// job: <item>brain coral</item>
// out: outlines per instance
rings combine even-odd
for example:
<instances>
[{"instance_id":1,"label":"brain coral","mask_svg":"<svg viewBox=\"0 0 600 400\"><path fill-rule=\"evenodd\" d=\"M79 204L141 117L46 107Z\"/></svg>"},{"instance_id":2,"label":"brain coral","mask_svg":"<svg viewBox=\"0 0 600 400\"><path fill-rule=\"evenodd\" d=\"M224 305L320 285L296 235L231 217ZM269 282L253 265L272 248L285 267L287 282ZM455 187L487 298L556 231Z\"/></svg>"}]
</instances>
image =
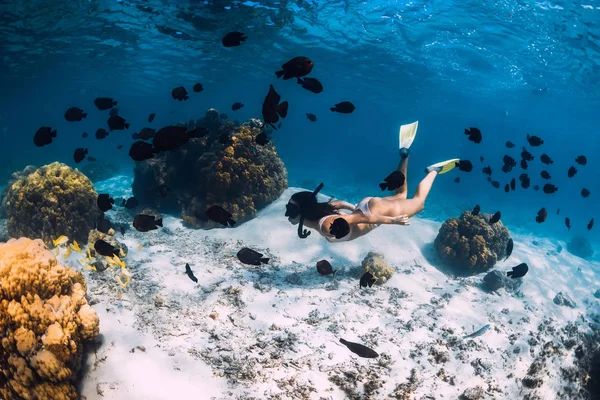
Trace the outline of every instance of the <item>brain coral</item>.
<instances>
[{"instance_id":1,"label":"brain coral","mask_svg":"<svg viewBox=\"0 0 600 400\"><path fill-rule=\"evenodd\" d=\"M61 235L65 235L81 243L86 243L89 231L94 228L94 223L101 214L96 204L97 195L90 180L80 172L60 163L56 162L40 168L23 178L12 183L6 196L7 229L10 237L19 237L40 238L47 243Z\"/></svg>"},{"instance_id":2,"label":"brain coral","mask_svg":"<svg viewBox=\"0 0 600 400\"><path fill-rule=\"evenodd\" d=\"M86 286L82 275L71 268L60 265L41 240L22 238L18 240L12 239L0 246L0 321L0 398L7 400L69 400L78 398L74 383L81 364L83 350L82 341L94 339L99 333L99 320L97 314L88 304L86 298Z\"/></svg>"},{"instance_id":3,"label":"brain coral","mask_svg":"<svg viewBox=\"0 0 600 400\"><path fill-rule=\"evenodd\" d=\"M447 262L461 272L476 273L494 266L498 259L505 257L507 244L510 237L509 231L500 221L492 225L488 224L492 214L482 214L474 215L468 211L462 213L460 218L451 218L443 223L434 242L434 246L438 254Z\"/></svg>"},{"instance_id":4,"label":"brain coral","mask_svg":"<svg viewBox=\"0 0 600 400\"><path fill-rule=\"evenodd\" d=\"M364 273L369 272L376 278L375 284L381 285L389 280L393 274L394 270L384 259L383 255L373 252L369 252L362 261L361 266L362 266L360 275L362 276Z\"/></svg>"},{"instance_id":5,"label":"brain coral","mask_svg":"<svg viewBox=\"0 0 600 400\"><path fill-rule=\"evenodd\" d=\"M21 171L17 171L12 173L9 179L7 184L4 189L0 195L0 218L6 218L6 212L5 207L6 199L9 189L15 181L22 179L30 174L36 170L37 170L37 167L29 165Z\"/></svg>"},{"instance_id":6,"label":"brain coral","mask_svg":"<svg viewBox=\"0 0 600 400\"><path fill-rule=\"evenodd\" d=\"M216 204L223 207L230 212L238 223L252 219L258 210L278 198L287 186L287 172L273 145L260 146L255 143L255 138L260 132L260 123L253 119L239 126L232 122L222 122L216 109L207 110L206 117L186 125L190 128L201 127L208 129L208 134L201 138L192 139L184 146L173 151L161 153L152 159L136 163L134 174L133 192L137 199L144 205L158 209L164 212L181 212L184 223L188 226L202 228L211 228L219 225L205 218L204 213L207 208ZM222 144L219 138L231 138L230 143Z\"/></svg>"}]
</instances>

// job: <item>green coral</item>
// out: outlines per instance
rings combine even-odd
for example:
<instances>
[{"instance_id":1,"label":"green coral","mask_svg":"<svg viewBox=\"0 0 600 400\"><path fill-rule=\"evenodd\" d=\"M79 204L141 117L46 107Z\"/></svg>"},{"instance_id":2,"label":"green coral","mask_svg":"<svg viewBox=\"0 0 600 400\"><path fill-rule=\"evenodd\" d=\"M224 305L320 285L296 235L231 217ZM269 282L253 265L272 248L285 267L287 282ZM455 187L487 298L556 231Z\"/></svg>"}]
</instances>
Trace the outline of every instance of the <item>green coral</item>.
<instances>
[{"instance_id":1,"label":"green coral","mask_svg":"<svg viewBox=\"0 0 600 400\"><path fill-rule=\"evenodd\" d=\"M21 179L12 183L7 193L5 203L7 218L7 229L10 237L19 237L40 238L47 244L61 235L65 235L81 243L86 243L89 233L94 227L95 222L101 214L97 206L97 195L90 180L80 172L60 163L56 162L40 168Z\"/></svg>"},{"instance_id":2,"label":"green coral","mask_svg":"<svg viewBox=\"0 0 600 400\"><path fill-rule=\"evenodd\" d=\"M380 285L388 281L394 273L394 269L385 261L383 255L373 252L369 252L362 262L361 273L361 277L365 272L370 272L376 280L375 283Z\"/></svg>"}]
</instances>

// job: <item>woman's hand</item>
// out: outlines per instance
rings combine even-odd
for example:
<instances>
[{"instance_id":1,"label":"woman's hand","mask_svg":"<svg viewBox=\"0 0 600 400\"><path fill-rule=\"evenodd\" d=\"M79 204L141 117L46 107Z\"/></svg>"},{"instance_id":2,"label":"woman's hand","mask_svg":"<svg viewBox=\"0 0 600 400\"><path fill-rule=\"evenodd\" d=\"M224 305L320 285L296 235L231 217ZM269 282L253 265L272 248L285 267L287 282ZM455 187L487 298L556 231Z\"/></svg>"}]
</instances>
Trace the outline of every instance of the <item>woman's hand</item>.
<instances>
[{"instance_id":1,"label":"woman's hand","mask_svg":"<svg viewBox=\"0 0 600 400\"><path fill-rule=\"evenodd\" d=\"M401 216L392 217L393 224L402 225L408 225L410 224L409 217L406 215L399 215Z\"/></svg>"}]
</instances>

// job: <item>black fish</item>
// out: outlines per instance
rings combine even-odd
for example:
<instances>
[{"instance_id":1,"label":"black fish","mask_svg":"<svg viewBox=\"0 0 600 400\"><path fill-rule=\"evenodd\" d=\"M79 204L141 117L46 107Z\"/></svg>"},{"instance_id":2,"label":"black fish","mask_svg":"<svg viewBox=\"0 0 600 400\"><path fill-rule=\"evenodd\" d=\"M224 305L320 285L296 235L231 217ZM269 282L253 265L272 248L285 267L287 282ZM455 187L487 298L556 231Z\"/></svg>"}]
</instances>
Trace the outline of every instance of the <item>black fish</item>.
<instances>
[{"instance_id":1,"label":"black fish","mask_svg":"<svg viewBox=\"0 0 600 400\"><path fill-rule=\"evenodd\" d=\"M279 117L285 118L287 115L289 105L287 101L280 103L281 97L274 89L273 85L270 85L269 91L263 102L262 111L263 119L265 124L269 124L275 129L276 129L274 125L279 121Z\"/></svg>"},{"instance_id":2,"label":"black fish","mask_svg":"<svg viewBox=\"0 0 600 400\"><path fill-rule=\"evenodd\" d=\"M109 130L111 131L116 130L120 130L129 129L130 125L131 124L127 123L125 119L118 115L111 115L107 122L109 126Z\"/></svg>"},{"instance_id":3,"label":"black fish","mask_svg":"<svg viewBox=\"0 0 600 400\"><path fill-rule=\"evenodd\" d=\"M385 183L380 183L379 185L382 191L386 190L391 191L395 190L399 188L403 185L405 181L405 177L403 173L397 170L386 177L384 180Z\"/></svg>"},{"instance_id":4,"label":"black fish","mask_svg":"<svg viewBox=\"0 0 600 400\"><path fill-rule=\"evenodd\" d=\"M267 264L270 258L263 258L263 254L251 249L245 247L241 249L237 252L237 257L243 264L251 265L260 266L262 262L262 264Z\"/></svg>"},{"instance_id":5,"label":"black fish","mask_svg":"<svg viewBox=\"0 0 600 400\"><path fill-rule=\"evenodd\" d=\"M484 161L484 157L482 156L480 156L480 162L483 162Z\"/></svg>"},{"instance_id":6,"label":"black fish","mask_svg":"<svg viewBox=\"0 0 600 400\"><path fill-rule=\"evenodd\" d=\"M533 188L535 191L539 191L539 185L534 185Z\"/></svg>"},{"instance_id":7,"label":"black fish","mask_svg":"<svg viewBox=\"0 0 600 400\"><path fill-rule=\"evenodd\" d=\"M193 273L189 265L189 264L186 263L185 267L185 271L189 278L195 283L199 282L198 281L198 280Z\"/></svg>"},{"instance_id":8,"label":"black fish","mask_svg":"<svg viewBox=\"0 0 600 400\"><path fill-rule=\"evenodd\" d=\"M94 100L94 103L98 109L102 111L110 109L117 105L117 101L115 101L111 98L103 97L99 97Z\"/></svg>"},{"instance_id":9,"label":"black fish","mask_svg":"<svg viewBox=\"0 0 600 400\"><path fill-rule=\"evenodd\" d=\"M106 212L112 209L112 205L114 204L114 199L110 198L110 194L100 194L98 195L97 204L98 208L103 212Z\"/></svg>"},{"instance_id":10,"label":"black fish","mask_svg":"<svg viewBox=\"0 0 600 400\"><path fill-rule=\"evenodd\" d=\"M96 158L89 156L91 157L86 158L89 160L87 161L94 162L96 161Z\"/></svg>"},{"instance_id":11,"label":"black fish","mask_svg":"<svg viewBox=\"0 0 600 400\"><path fill-rule=\"evenodd\" d=\"M547 217L547 212L545 208L543 208L539 210L536 217L536 222L538 223L544 223Z\"/></svg>"},{"instance_id":12,"label":"black fish","mask_svg":"<svg viewBox=\"0 0 600 400\"><path fill-rule=\"evenodd\" d=\"M126 200L124 199L122 203L122 206L128 209L132 209L138 206L139 204L136 198L135 197L131 197Z\"/></svg>"},{"instance_id":13,"label":"black fish","mask_svg":"<svg viewBox=\"0 0 600 400\"><path fill-rule=\"evenodd\" d=\"M526 173L522 173L519 177L521 184L522 188L527 189L530 185L530 179Z\"/></svg>"},{"instance_id":14,"label":"black fish","mask_svg":"<svg viewBox=\"0 0 600 400\"><path fill-rule=\"evenodd\" d=\"M560 215L560 209L557 209L556 214L556 215Z\"/></svg>"},{"instance_id":15,"label":"black fish","mask_svg":"<svg viewBox=\"0 0 600 400\"><path fill-rule=\"evenodd\" d=\"M580 165L585 165L587 164L587 160L586 156L582 155L575 157L575 162Z\"/></svg>"},{"instance_id":16,"label":"black fish","mask_svg":"<svg viewBox=\"0 0 600 400\"><path fill-rule=\"evenodd\" d=\"M311 113L307 113L306 115L308 119L312 122L316 122L317 118L316 115L315 115Z\"/></svg>"},{"instance_id":17,"label":"black fish","mask_svg":"<svg viewBox=\"0 0 600 400\"><path fill-rule=\"evenodd\" d=\"M479 129L471 127L470 129L464 129L464 134L469 136L468 140L469 140L477 144L479 144L482 140L482 135Z\"/></svg>"},{"instance_id":18,"label":"black fish","mask_svg":"<svg viewBox=\"0 0 600 400\"><path fill-rule=\"evenodd\" d=\"M148 117L148 121L149 123L153 122L154 119L156 115L156 113L152 113L151 114L150 113Z\"/></svg>"},{"instance_id":19,"label":"black fish","mask_svg":"<svg viewBox=\"0 0 600 400\"><path fill-rule=\"evenodd\" d=\"M220 135L218 139L218 142L224 145L229 146L233 144L233 141L229 134L230 133L224 133Z\"/></svg>"},{"instance_id":20,"label":"black fish","mask_svg":"<svg viewBox=\"0 0 600 400\"><path fill-rule=\"evenodd\" d=\"M139 214L134 217L133 226L140 232L147 232L151 230L155 230L162 226L162 218L156 220L154 216L148 215Z\"/></svg>"},{"instance_id":21,"label":"black fish","mask_svg":"<svg viewBox=\"0 0 600 400\"><path fill-rule=\"evenodd\" d=\"M569 178L573 178L576 174L579 171L573 166L571 166L568 171L568 176Z\"/></svg>"},{"instance_id":22,"label":"black fish","mask_svg":"<svg viewBox=\"0 0 600 400\"><path fill-rule=\"evenodd\" d=\"M204 91L202 90L204 89L202 84L200 83L196 83L193 87L193 91L197 93Z\"/></svg>"},{"instance_id":23,"label":"black fish","mask_svg":"<svg viewBox=\"0 0 600 400\"><path fill-rule=\"evenodd\" d=\"M52 129L51 127L42 127L37 130L33 140L36 146L41 147L52 143L52 139L57 137L57 131Z\"/></svg>"},{"instance_id":24,"label":"black fish","mask_svg":"<svg viewBox=\"0 0 600 400\"><path fill-rule=\"evenodd\" d=\"M513 249L514 243L512 238L509 238L506 249L506 256L505 261L509 258L512 253Z\"/></svg>"},{"instance_id":25,"label":"black fish","mask_svg":"<svg viewBox=\"0 0 600 400\"><path fill-rule=\"evenodd\" d=\"M492 171L491 166L487 166L482 169L483 174L486 174L490 176L492 175Z\"/></svg>"},{"instance_id":26,"label":"black fish","mask_svg":"<svg viewBox=\"0 0 600 400\"><path fill-rule=\"evenodd\" d=\"M109 134L110 133L106 130L102 128L101 128L97 130L95 134L95 137L99 140L106 138Z\"/></svg>"},{"instance_id":27,"label":"black fish","mask_svg":"<svg viewBox=\"0 0 600 400\"><path fill-rule=\"evenodd\" d=\"M266 134L261 132L256 136L255 141L258 144L263 146L270 142Z\"/></svg>"},{"instance_id":28,"label":"black fish","mask_svg":"<svg viewBox=\"0 0 600 400\"><path fill-rule=\"evenodd\" d=\"M551 179L551 176L548 171L544 170L542 170L540 174L542 178L547 180Z\"/></svg>"},{"instance_id":29,"label":"black fish","mask_svg":"<svg viewBox=\"0 0 600 400\"><path fill-rule=\"evenodd\" d=\"M243 34L243 33L235 31L231 32L230 32L223 36L222 41L223 46L226 47L233 47L241 45L241 42L245 42L248 37Z\"/></svg>"},{"instance_id":30,"label":"black fish","mask_svg":"<svg viewBox=\"0 0 600 400\"><path fill-rule=\"evenodd\" d=\"M359 285L361 286L359 287L367 287L367 284L370 288L374 284L376 280L370 272L365 272L360 279Z\"/></svg>"},{"instance_id":31,"label":"black fish","mask_svg":"<svg viewBox=\"0 0 600 400\"><path fill-rule=\"evenodd\" d=\"M94 248L98 254L108 257L111 257L115 255L119 255L120 253L120 249L114 247L108 243L103 240L100 239L95 242L94 247Z\"/></svg>"},{"instance_id":32,"label":"black fish","mask_svg":"<svg viewBox=\"0 0 600 400\"><path fill-rule=\"evenodd\" d=\"M236 111L242 108L243 108L244 104L239 102L237 102L233 104L231 108L234 111Z\"/></svg>"},{"instance_id":33,"label":"black fish","mask_svg":"<svg viewBox=\"0 0 600 400\"><path fill-rule=\"evenodd\" d=\"M492 225L500 221L501 217L501 213L502 212L498 211L490 218L489 223L491 225Z\"/></svg>"},{"instance_id":34,"label":"black fish","mask_svg":"<svg viewBox=\"0 0 600 400\"><path fill-rule=\"evenodd\" d=\"M506 165L510 165L511 167L515 167L517 164L513 157L512 157L508 155L504 155L503 159L503 163Z\"/></svg>"},{"instance_id":35,"label":"black fish","mask_svg":"<svg viewBox=\"0 0 600 400\"><path fill-rule=\"evenodd\" d=\"M214 205L207 209L205 213L208 218L213 221L221 224L227 227L229 223L230 228L235 225L236 221L232 219L232 214L230 213L220 206Z\"/></svg>"},{"instance_id":36,"label":"black fish","mask_svg":"<svg viewBox=\"0 0 600 400\"><path fill-rule=\"evenodd\" d=\"M103 217L101 217L96 221L95 225L97 230L102 233L107 234L112 227L110 222L107 218Z\"/></svg>"},{"instance_id":37,"label":"black fish","mask_svg":"<svg viewBox=\"0 0 600 400\"><path fill-rule=\"evenodd\" d=\"M70 122L82 121L83 119L87 117L87 113L85 113L80 109L76 107L70 107L65 113L65 119Z\"/></svg>"},{"instance_id":38,"label":"black fish","mask_svg":"<svg viewBox=\"0 0 600 400\"><path fill-rule=\"evenodd\" d=\"M189 98L187 90L182 86L178 87L177 87L172 90L172 98L179 101L185 101Z\"/></svg>"},{"instance_id":39,"label":"black fish","mask_svg":"<svg viewBox=\"0 0 600 400\"><path fill-rule=\"evenodd\" d=\"M522 263L514 267L512 267L512 271L507 271L507 276L513 278L513 279L518 278L525 276L529 269L527 264L526 263Z\"/></svg>"},{"instance_id":40,"label":"black fish","mask_svg":"<svg viewBox=\"0 0 600 400\"><path fill-rule=\"evenodd\" d=\"M145 127L138 133L136 133L132 134L132 138L135 139L148 140L153 139L156 133L155 129Z\"/></svg>"},{"instance_id":41,"label":"black fish","mask_svg":"<svg viewBox=\"0 0 600 400\"><path fill-rule=\"evenodd\" d=\"M77 164L84 160L86 156L88 153L88 149L86 148L77 148L74 152L74 160Z\"/></svg>"},{"instance_id":42,"label":"black fish","mask_svg":"<svg viewBox=\"0 0 600 400\"><path fill-rule=\"evenodd\" d=\"M455 163L459 170L465 172L471 172L473 168L473 167L472 163L468 160L460 160Z\"/></svg>"},{"instance_id":43,"label":"black fish","mask_svg":"<svg viewBox=\"0 0 600 400\"><path fill-rule=\"evenodd\" d=\"M346 346L349 350L361 357L366 358L376 358L379 356L377 352L363 345L357 343L349 342L341 338L340 337L340 342Z\"/></svg>"},{"instance_id":44,"label":"black fish","mask_svg":"<svg viewBox=\"0 0 600 400\"><path fill-rule=\"evenodd\" d=\"M325 276L327 275L334 274L338 271L336 270L334 271L330 263L326 260L319 260L316 265L318 273L321 275Z\"/></svg>"},{"instance_id":45,"label":"black fish","mask_svg":"<svg viewBox=\"0 0 600 400\"><path fill-rule=\"evenodd\" d=\"M506 193L510 192L510 186L509 184L505 184L504 190Z\"/></svg>"},{"instance_id":46,"label":"black fish","mask_svg":"<svg viewBox=\"0 0 600 400\"><path fill-rule=\"evenodd\" d=\"M491 181L492 186L497 189L500 187L500 183L497 181Z\"/></svg>"},{"instance_id":47,"label":"black fish","mask_svg":"<svg viewBox=\"0 0 600 400\"><path fill-rule=\"evenodd\" d=\"M460 183L460 177L456 177L454 180L455 183Z\"/></svg>"},{"instance_id":48,"label":"black fish","mask_svg":"<svg viewBox=\"0 0 600 400\"><path fill-rule=\"evenodd\" d=\"M133 143L129 151L129 156L135 161L142 161L153 158L155 153L152 145L148 143L142 141L138 141Z\"/></svg>"},{"instance_id":49,"label":"black fish","mask_svg":"<svg viewBox=\"0 0 600 400\"><path fill-rule=\"evenodd\" d=\"M515 178L512 178L511 183L510 181L510 186L512 191L515 191L516 187L516 182Z\"/></svg>"},{"instance_id":50,"label":"black fish","mask_svg":"<svg viewBox=\"0 0 600 400\"><path fill-rule=\"evenodd\" d=\"M534 147L536 147L542 145L544 142L540 137L534 136L527 134L527 140L530 145Z\"/></svg>"},{"instance_id":51,"label":"black fish","mask_svg":"<svg viewBox=\"0 0 600 400\"><path fill-rule=\"evenodd\" d=\"M331 111L345 114L349 114L353 112L355 109L355 107L351 102L345 101L335 104L335 106L330 108Z\"/></svg>"},{"instance_id":52,"label":"black fish","mask_svg":"<svg viewBox=\"0 0 600 400\"><path fill-rule=\"evenodd\" d=\"M119 145L115 148L117 148L117 150L119 150L123 148L125 146L121 145Z\"/></svg>"},{"instance_id":53,"label":"black fish","mask_svg":"<svg viewBox=\"0 0 600 400\"><path fill-rule=\"evenodd\" d=\"M302 85L303 88L317 94L322 92L323 91L323 87L321 83L317 79L313 78L306 78L302 79L298 78L297 83Z\"/></svg>"},{"instance_id":54,"label":"black fish","mask_svg":"<svg viewBox=\"0 0 600 400\"><path fill-rule=\"evenodd\" d=\"M511 171L513 167L509 165L506 164L502 166L501 170L505 173L507 173Z\"/></svg>"},{"instance_id":55,"label":"black fish","mask_svg":"<svg viewBox=\"0 0 600 400\"><path fill-rule=\"evenodd\" d=\"M532 161L534 160L534 156L528 151L523 147L521 154L522 161L523 160L528 161Z\"/></svg>"},{"instance_id":56,"label":"black fish","mask_svg":"<svg viewBox=\"0 0 600 400\"><path fill-rule=\"evenodd\" d=\"M520 165L522 169L526 170L528 167L527 161L522 159L520 162Z\"/></svg>"},{"instance_id":57,"label":"black fish","mask_svg":"<svg viewBox=\"0 0 600 400\"><path fill-rule=\"evenodd\" d=\"M88 136L89 135L85 132L83 132L81 136L83 138L87 138Z\"/></svg>"},{"instance_id":58,"label":"black fish","mask_svg":"<svg viewBox=\"0 0 600 400\"><path fill-rule=\"evenodd\" d=\"M545 184L543 187L543 192L547 194L552 194L558 191L558 187L552 184Z\"/></svg>"},{"instance_id":59,"label":"black fish","mask_svg":"<svg viewBox=\"0 0 600 400\"><path fill-rule=\"evenodd\" d=\"M581 195L584 199L585 198L589 197L590 193L590 192L587 188L583 188L581 191Z\"/></svg>"},{"instance_id":60,"label":"black fish","mask_svg":"<svg viewBox=\"0 0 600 400\"><path fill-rule=\"evenodd\" d=\"M587 225L587 230L591 230L594 224L594 218L592 218Z\"/></svg>"},{"instance_id":61,"label":"black fish","mask_svg":"<svg viewBox=\"0 0 600 400\"><path fill-rule=\"evenodd\" d=\"M565 217L565 224L568 229L569 231L571 227L571 222L569 217Z\"/></svg>"},{"instance_id":62,"label":"black fish","mask_svg":"<svg viewBox=\"0 0 600 400\"><path fill-rule=\"evenodd\" d=\"M471 214L475 216L479 215L480 211L480 209L481 209L479 205L476 205L471 213Z\"/></svg>"},{"instance_id":63,"label":"black fish","mask_svg":"<svg viewBox=\"0 0 600 400\"><path fill-rule=\"evenodd\" d=\"M208 133L208 129L203 127L195 127L187 132L189 138L191 139L196 138L200 138L206 136Z\"/></svg>"},{"instance_id":64,"label":"black fish","mask_svg":"<svg viewBox=\"0 0 600 400\"><path fill-rule=\"evenodd\" d=\"M510 141L507 141L505 144L507 148L514 148L515 146L515 144Z\"/></svg>"},{"instance_id":65,"label":"black fish","mask_svg":"<svg viewBox=\"0 0 600 400\"><path fill-rule=\"evenodd\" d=\"M540 157L540 161L543 163L548 165L553 164L553 160L547 155L546 154L542 154Z\"/></svg>"},{"instance_id":66,"label":"black fish","mask_svg":"<svg viewBox=\"0 0 600 400\"><path fill-rule=\"evenodd\" d=\"M308 57L300 56L292 59L281 66L282 70L276 72L277 79L283 76L284 81L293 78L300 78L310 73L314 65L312 61Z\"/></svg>"},{"instance_id":67,"label":"black fish","mask_svg":"<svg viewBox=\"0 0 600 400\"><path fill-rule=\"evenodd\" d=\"M153 145L156 153L157 152L171 151L187 144L190 138L186 127L170 126L161 128L153 137Z\"/></svg>"},{"instance_id":68,"label":"black fish","mask_svg":"<svg viewBox=\"0 0 600 400\"><path fill-rule=\"evenodd\" d=\"M112 108L109 113L110 116L113 116L118 115L119 111L119 109L117 108Z\"/></svg>"}]
</instances>

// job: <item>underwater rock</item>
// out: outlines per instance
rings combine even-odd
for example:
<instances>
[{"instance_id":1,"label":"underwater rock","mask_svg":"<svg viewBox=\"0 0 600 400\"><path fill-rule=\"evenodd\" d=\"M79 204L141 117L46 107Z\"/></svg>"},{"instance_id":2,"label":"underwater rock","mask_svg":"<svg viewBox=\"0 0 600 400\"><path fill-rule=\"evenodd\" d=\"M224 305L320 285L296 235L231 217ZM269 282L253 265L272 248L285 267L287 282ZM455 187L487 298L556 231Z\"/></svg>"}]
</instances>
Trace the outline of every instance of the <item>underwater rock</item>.
<instances>
[{"instance_id":1,"label":"underwater rock","mask_svg":"<svg viewBox=\"0 0 600 400\"><path fill-rule=\"evenodd\" d=\"M590 258L593 256L594 252L590 243L586 238L579 236L575 236L567 245L567 250L572 254L576 256L580 257L584 259Z\"/></svg>"},{"instance_id":2,"label":"underwater rock","mask_svg":"<svg viewBox=\"0 0 600 400\"><path fill-rule=\"evenodd\" d=\"M485 392L482 387L478 386L475 387L466 389L459 397L459 400L481 400L485 399Z\"/></svg>"},{"instance_id":3,"label":"underwater rock","mask_svg":"<svg viewBox=\"0 0 600 400\"><path fill-rule=\"evenodd\" d=\"M94 183L101 181L107 180L119 174L119 170L118 166L109 162L103 161L97 161L92 163L88 163L80 167L78 169Z\"/></svg>"},{"instance_id":4,"label":"underwater rock","mask_svg":"<svg viewBox=\"0 0 600 400\"><path fill-rule=\"evenodd\" d=\"M561 306L566 306L572 308L576 308L576 303L566 294L561 293L563 292L559 292L555 297L553 300L554 303Z\"/></svg>"},{"instance_id":5,"label":"underwater rock","mask_svg":"<svg viewBox=\"0 0 600 400\"><path fill-rule=\"evenodd\" d=\"M369 252L362 261L361 265L361 269L360 276L369 271L376 279L375 284L380 285L384 283L391 278L395 270L384 260L383 255L373 252Z\"/></svg>"},{"instance_id":6,"label":"underwater rock","mask_svg":"<svg viewBox=\"0 0 600 400\"><path fill-rule=\"evenodd\" d=\"M434 242L434 247L443 260L458 271L463 273L474 274L481 272L494 266L498 260L505 257L507 244L510 237L509 231L500 221L492 225L488 224L492 214L483 214L473 215L469 210L461 214L460 218L451 218L443 223Z\"/></svg>"},{"instance_id":7,"label":"underwater rock","mask_svg":"<svg viewBox=\"0 0 600 400\"><path fill-rule=\"evenodd\" d=\"M594 296L595 298L599 298L600 300L600 289L599 289L595 291Z\"/></svg>"},{"instance_id":8,"label":"underwater rock","mask_svg":"<svg viewBox=\"0 0 600 400\"><path fill-rule=\"evenodd\" d=\"M14 182L10 187L5 199L8 232L11 237L41 238L46 244L60 236L64 235L83 244L87 242L88 234L94 227L94 223L102 214L96 204L98 196L90 180L79 171L61 163L55 162L38 169L21 179Z\"/></svg>"},{"instance_id":9,"label":"underwater rock","mask_svg":"<svg viewBox=\"0 0 600 400\"><path fill-rule=\"evenodd\" d=\"M7 222L5 219L1 219L0 222L0 243L8 241L10 237L9 238L8 232L6 226Z\"/></svg>"},{"instance_id":10,"label":"underwater rock","mask_svg":"<svg viewBox=\"0 0 600 400\"><path fill-rule=\"evenodd\" d=\"M263 146L255 144L255 138L260 132L260 126L257 121L252 120L241 125L228 121L223 123L217 110L209 109L203 119L185 124L189 129L200 127L208 129L208 134L204 137L190 139L186 145L175 150L157 154L154 158L136 163L134 174L133 192L141 205L152 207L164 212L180 212L184 224L189 227L207 229L222 226L206 218L205 212L211 205L219 205L231 213L238 225L253 218L259 210L278 198L287 187L287 171L272 144ZM219 140L223 134L231 138L228 144L222 144Z\"/></svg>"},{"instance_id":11,"label":"underwater rock","mask_svg":"<svg viewBox=\"0 0 600 400\"><path fill-rule=\"evenodd\" d=\"M127 255L128 251L127 246L123 243L119 242L115 237L116 233L112 228L105 234L95 229L90 231L88 237L88 242L90 250L92 256L97 257L96 252L94 246L97 240L102 240L110 244L114 248L122 249L122 253L118 257L123 258Z\"/></svg>"},{"instance_id":12,"label":"underwater rock","mask_svg":"<svg viewBox=\"0 0 600 400\"><path fill-rule=\"evenodd\" d=\"M15 182L26 177L38 168L34 166L30 165L26 167L21 171L17 171L12 173L6 185L3 190L0 194L0 218L6 218L6 212L5 208L6 196L8 193L9 189L12 185Z\"/></svg>"},{"instance_id":13,"label":"underwater rock","mask_svg":"<svg viewBox=\"0 0 600 400\"><path fill-rule=\"evenodd\" d=\"M504 287L504 283L505 279L501 271L494 270L485 275L483 279L484 285L487 290L491 291L495 291L499 289Z\"/></svg>"}]
</instances>

